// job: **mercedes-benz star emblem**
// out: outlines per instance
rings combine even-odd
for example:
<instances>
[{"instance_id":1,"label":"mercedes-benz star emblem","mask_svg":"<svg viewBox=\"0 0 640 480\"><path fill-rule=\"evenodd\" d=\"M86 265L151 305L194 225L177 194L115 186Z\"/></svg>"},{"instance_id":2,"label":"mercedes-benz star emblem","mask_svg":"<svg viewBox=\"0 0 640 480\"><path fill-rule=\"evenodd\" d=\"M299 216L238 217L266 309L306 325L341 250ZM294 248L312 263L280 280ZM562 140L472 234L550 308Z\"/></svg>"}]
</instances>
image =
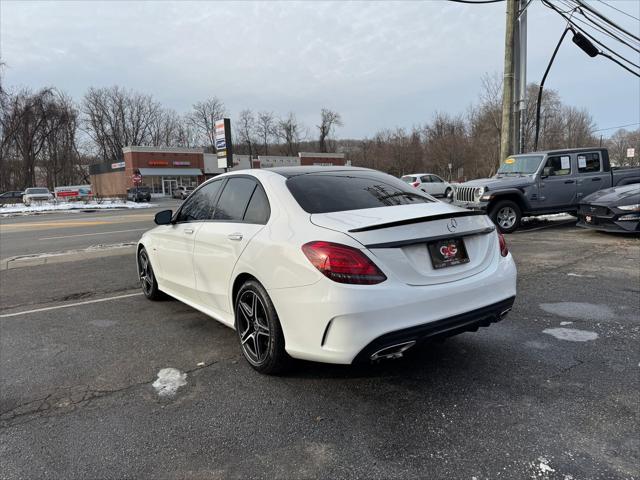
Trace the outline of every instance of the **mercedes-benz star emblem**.
<instances>
[{"instance_id":1,"label":"mercedes-benz star emblem","mask_svg":"<svg viewBox=\"0 0 640 480\"><path fill-rule=\"evenodd\" d=\"M456 218L451 218L448 223L447 226L447 230L448 228L449 232L454 232L457 228L457 221L454 219Z\"/></svg>"}]
</instances>

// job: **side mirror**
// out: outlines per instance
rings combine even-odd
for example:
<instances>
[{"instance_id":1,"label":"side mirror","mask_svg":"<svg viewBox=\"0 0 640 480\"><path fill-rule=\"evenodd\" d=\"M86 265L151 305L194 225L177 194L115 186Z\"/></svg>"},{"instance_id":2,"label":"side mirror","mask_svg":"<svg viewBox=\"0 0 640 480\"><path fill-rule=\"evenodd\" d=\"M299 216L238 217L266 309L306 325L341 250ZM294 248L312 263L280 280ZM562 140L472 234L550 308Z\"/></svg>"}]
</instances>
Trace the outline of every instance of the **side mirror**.
<instances>
[{"instance_id":1,"label":"side mirror","mask_svg":"<svg viewBox=\"0 0 640 480\"><path fill-rule=\"evenodd\" d=\"M172 217L173 213L172 210L164 210L155 214L154 221L157 225L166 225L171 224Z\"/></svg>"},{"instance_id":2,"label":"side mirror","mask_svg":"<svg viewBox=\"0 0 640 480\"><path fill-rule=\"evenodd\" d=\"M553 175L554 171L553 167L544 167L543 170L542 178L545 178L550 176Z\"/></svg>"}]
</instances>

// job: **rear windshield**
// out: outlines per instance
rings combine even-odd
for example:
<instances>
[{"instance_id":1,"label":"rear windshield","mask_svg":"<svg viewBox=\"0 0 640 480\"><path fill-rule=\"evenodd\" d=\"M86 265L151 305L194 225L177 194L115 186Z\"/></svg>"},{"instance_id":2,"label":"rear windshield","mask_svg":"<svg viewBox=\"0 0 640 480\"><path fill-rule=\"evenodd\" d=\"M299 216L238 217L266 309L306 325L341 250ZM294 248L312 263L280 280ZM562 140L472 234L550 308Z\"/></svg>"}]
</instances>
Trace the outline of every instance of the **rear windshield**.
<instances>
[{"instance_id":1,"label":"rear windshield","mask_svg":"<svg viewBox=\"0 0 640 480\"><path fill-rule=\"evenodd\" d=\"M405 176L401 177L401 180L407 183L413 183L415 181L415 177L409 176Z\"/></svg>"},{"instance_id":2,"label":"rear windshield","mask_svg":"<svg viewBox=\"0 0 640 480\"><path fill-rule=\"evenodd\" d=\"M402 181L389 175L373 171L358 172L350 171L334 172L305 174L292 177L287 180L287 186L299 205L308 213L325 213L400 205L426 203L435 201L430 197L419 192Z\"/></svg>"},{"instance_id":3,"label":"rear windshield","mask_svg":"<svg viewBox=\"0 0 640 480\"><path fill-rule=\"evenodd\" d=\"M29 188L24 192L27 194L47 194L49 193L48 189L44 188Z\"/></svg>"}]
</instances>

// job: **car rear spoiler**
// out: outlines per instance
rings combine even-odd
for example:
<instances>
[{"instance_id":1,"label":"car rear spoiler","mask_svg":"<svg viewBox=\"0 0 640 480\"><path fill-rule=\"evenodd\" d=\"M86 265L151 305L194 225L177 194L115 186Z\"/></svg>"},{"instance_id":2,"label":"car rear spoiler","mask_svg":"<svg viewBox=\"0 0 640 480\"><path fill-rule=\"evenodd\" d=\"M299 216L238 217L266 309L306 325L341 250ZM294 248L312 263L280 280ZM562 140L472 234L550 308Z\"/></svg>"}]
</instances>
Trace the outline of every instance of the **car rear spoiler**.
<instances>
[{"instance_id":1,"label":"car rear spoiler","mask_svg":"<svg viewBox=\"0 0 640 480\"><path fill-rule=\"evenodd\" d=\"M463 217L467 216L486 215L486 213L482 211L461 211L459 212L453 212L434 215L430 216L413 218L397 221L367 226L349 230L350 233L356 233L400 226L418 223L427 222L451 218Z\"/></svg>"}]
</instances>

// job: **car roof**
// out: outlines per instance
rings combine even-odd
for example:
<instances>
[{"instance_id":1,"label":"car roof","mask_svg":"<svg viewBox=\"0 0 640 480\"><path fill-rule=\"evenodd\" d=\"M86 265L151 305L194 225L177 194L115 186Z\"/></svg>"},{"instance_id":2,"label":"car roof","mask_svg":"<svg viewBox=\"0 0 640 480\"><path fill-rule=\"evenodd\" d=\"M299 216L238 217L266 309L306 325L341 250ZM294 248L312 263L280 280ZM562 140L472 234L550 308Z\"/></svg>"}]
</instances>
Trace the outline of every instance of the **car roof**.
<instances>
[{"instance_id":1,"label":"car roof","mask_svg":"<svg viewBox=\"0 0 640 480\"><path fill-rule=\"evenodd\" d=\"M547 155L551 154L574 153L600 151L607 150L602 147L582 147L580 148L573 148L559 149L540 151L530 152L514 155L512 156L529 155Z\"/></svg>"},{"instance_id":2,"label":"car roof","mask_svg":"<svg viewBox=\"0 0 640 480\"><path fill-rule=\"evenodd\" d=\"M318 173L333 172L346 172L350 171L354 172L361 171L374 171L371 169L357 167L339 166L296 166L292 167L279 167L264 169L263 170L269 171L283 176L289 178L295 176Z\"/></svg>"}]
</instances>

